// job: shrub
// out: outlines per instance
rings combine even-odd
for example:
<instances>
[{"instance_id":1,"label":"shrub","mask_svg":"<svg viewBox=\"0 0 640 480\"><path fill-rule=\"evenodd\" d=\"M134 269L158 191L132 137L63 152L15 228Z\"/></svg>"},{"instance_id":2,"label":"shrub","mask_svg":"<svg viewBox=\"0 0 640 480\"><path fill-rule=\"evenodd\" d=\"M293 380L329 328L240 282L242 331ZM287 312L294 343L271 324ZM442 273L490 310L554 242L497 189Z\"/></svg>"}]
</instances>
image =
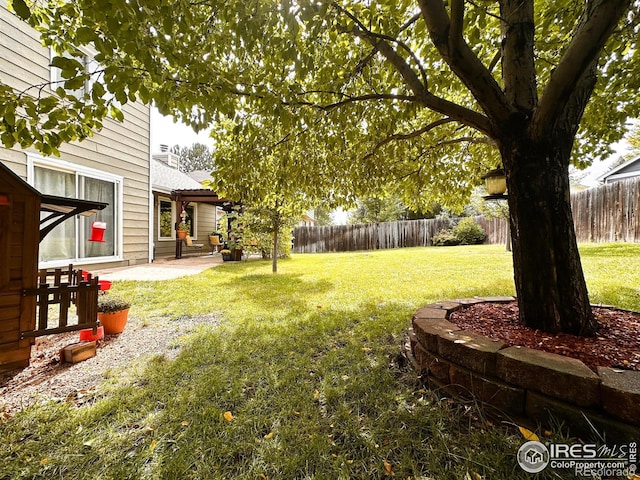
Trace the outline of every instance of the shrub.
<instances>
[{"instance_id":1,"label":"shrub","mask_svg":"<svg viewBox=\"0 0 640 480\"><path fill-rule=\"evenodd\" d=\"M456 226L451 229L443 229L434 236L432 242L434 246L449 246L460 245L479 244L483 243L486 238L486 234L482 228L474 222L472 218L467 217L460 220Z\"/></svg>"},{"instance_id":2,"label":"shrub","mask_svg":"<svg viewBox=\"0 0 640 480\"><path fill-rule=\"evenodd\" d=\"M486 238L486 234L481 226L477 225L470 216L460 220L458 224L453 229L453 235L459 240L459 244L465 245L474 244L482 244Z\"/></svg>"},{"instance_id":3,"label":"shrub","mask_svg":"<svg viewBox=\"0 0 640 480\"><path fill-rule=\"evenodd\" d=\"M461 243L454 234L452 229L444 229L439 232L433 237L432 242L434 246L451 246L458 245Z\"/></svg>"},{"instance_id":4,"label":"shrub","mask_svg":"<svg viewBox=\"0 0 640 480\"><path fill-rule=\"evenodd\" d=\"M123 310L130 308L131 304L129 301L121 297L105 293L98 296L98 306L97 311L103 313L111 313Z\"/></svg>"}]
</instances>

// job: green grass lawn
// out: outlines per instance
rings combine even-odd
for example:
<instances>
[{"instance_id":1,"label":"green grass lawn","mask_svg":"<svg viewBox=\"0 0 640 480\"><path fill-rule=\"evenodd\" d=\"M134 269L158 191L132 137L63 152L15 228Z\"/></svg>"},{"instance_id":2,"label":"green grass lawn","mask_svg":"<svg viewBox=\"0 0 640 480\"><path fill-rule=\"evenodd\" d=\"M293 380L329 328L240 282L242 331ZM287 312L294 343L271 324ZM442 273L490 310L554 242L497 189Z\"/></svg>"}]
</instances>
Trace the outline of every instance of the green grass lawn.
<instances>
[{"instance_id":1,"label":"green grass lawn","mask_svg":"<svg viewBox=\"0 0 640 480\"><path fill-rule=\"evenodd\" d=\"M511 255L498 245L293 256L279 263L279 275L270 274L271 263L262 261L227 264L195 276L167 282L116 282L112 290L133 300L132 315L143 319L150 329L161 318L179 319L212 311L221 315L221 324L214 328L199 328L183 340L183 352L174 362L158 356L128 375L111 372L111 381L98 389L95 404L77 408L59 402L30 408L0 424L0 478L183 479L356 479L388 478L410 479L493 479L532 478L516 465L515 455L523 440L514 424L486 419L476 404L447 401L440 393L423 390L414 372L400 361L399 353L412 313L425 303L461 297L514 294ZM581 249L592 301L640 310L640 245L585 245ZM566 472L546 470L535 478L573 478Z\"/></svg>"}]
</instances>

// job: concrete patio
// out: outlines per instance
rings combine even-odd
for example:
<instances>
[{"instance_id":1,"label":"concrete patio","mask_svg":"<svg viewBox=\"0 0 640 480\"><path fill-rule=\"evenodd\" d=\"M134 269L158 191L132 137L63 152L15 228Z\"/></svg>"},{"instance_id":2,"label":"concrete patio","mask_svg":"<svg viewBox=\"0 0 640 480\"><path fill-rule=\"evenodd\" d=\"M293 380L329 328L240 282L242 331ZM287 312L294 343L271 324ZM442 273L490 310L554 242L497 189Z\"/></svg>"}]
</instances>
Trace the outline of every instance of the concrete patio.
<instances>
[{"instance_id":1,"label":"concrete patio","mask_svg":"<svg viewBox=\"0 0 640 480\"><path fill-rule=\"evenodd\" d=\"M153 263L108 269L100 269L92 270L93 274L98 275L101 280L132 280L143 281L166 280L174 279L184 276L197 274L203 271L217 266L224 263L220 254L209 255L186 257L177 260L173 257L156 259Z\"/></svg>"}]
</instances>

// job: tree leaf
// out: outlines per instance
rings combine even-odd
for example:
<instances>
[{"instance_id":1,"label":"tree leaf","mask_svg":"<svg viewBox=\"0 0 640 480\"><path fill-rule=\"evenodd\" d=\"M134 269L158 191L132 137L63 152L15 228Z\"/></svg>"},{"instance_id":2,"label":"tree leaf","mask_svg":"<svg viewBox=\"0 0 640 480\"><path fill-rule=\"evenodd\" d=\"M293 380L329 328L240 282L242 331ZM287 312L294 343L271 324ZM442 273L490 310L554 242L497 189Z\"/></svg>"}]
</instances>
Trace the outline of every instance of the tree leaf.
<instances>
[{"instance_id":1,"label":"tree leaf","mask_svg":"<svg viewBox=\"0 0 640 480\"><path fill-rule=\"evenodd\" d=\"M10 0L10 5L18 16L23 20L29 20L30 16L31 16L31 12L29 8L24 0Z\"/></svg>"},{"instance_id":2,"label":"tree leaf","mask_svg":"<svg viewBox=\"0 0 640 480\"><path fill-rule=\"evenodd\" d=\"M383 462L385 473L385 475L391 476L395 475L394 474L391 463L390 463L386 460L383 461Z\"/></svg>"},{"instance_id":3,"label":"tree leaf","mask_svg":"<svg viewBox=\"0 0 640 480\"><path fill-rule=\"evenodd\" d=\"M539 437L533 432L525 428L526 427L519 426L518 428L521 433L526 440L529 441L539 441Z\"/></svg>"}]
</instances>

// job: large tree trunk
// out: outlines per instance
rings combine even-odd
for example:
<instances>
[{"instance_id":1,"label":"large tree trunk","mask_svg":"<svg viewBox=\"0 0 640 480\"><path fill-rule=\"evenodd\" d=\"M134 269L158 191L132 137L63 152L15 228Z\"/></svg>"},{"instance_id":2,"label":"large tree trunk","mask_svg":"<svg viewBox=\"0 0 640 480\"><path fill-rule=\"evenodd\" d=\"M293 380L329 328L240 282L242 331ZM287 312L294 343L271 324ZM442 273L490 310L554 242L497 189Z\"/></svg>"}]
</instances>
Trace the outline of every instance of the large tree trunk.
<instances>
[{"instance_id":1,"label":"large tree trunk","mask_svg":"<svg viewBox=\"0 0 640 480\"><path fill-rule=\"evenodd\" d=\"M526 326L548 332L562 332L585 336L595 334L596 325L591 309L577 245L571 209L568 172L568 157L570 149L547 145L532 145L527 141L518 141L507 148L501 148L507 178L513 253L515 285L521 320Z\"/></svg>"}]
</instances>

